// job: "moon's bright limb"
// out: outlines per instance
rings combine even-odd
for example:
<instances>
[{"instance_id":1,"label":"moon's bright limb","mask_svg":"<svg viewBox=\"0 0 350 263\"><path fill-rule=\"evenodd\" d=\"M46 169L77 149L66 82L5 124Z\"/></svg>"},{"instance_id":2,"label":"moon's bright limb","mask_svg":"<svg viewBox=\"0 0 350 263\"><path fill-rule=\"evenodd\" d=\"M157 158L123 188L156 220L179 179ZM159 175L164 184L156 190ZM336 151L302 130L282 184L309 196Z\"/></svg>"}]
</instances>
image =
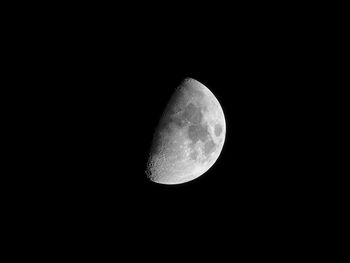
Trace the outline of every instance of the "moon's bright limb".
<instances>
[{"instance_id":1,"label":"moon's bright limb","mask_svg":"<svg viewBox=\"0 0 350 263\"><path fill-rule=\"evenodd\" d=\"M218 101L214 95L209 89L199 82L191 78L187 78L181 84L172 97L163 115L155 134L146 172L150 180L163 184L179 184L187 182L199 177L207 171L215 162L219 156L222 150L226 133L226 125L223 111ZM186 109L192 106L193 110L189 111L189 116L186 112ZM203 137L201 140L194 139L197 134ZM199 114L194 114L196 107Z\"/></svg>"}]
</instances>

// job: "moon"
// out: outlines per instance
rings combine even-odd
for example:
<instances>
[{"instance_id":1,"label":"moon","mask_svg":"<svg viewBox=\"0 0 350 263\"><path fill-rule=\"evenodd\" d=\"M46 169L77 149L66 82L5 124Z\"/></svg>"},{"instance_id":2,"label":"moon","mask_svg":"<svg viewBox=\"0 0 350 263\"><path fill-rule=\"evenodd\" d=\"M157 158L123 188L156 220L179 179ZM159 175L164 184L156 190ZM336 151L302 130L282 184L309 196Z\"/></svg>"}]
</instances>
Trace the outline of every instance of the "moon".
<instances>
[{"instance_id":1,"label":"moon","mask_svg":"<svg viewBox=\"0 0 350 263\"><path fill-rule=\"evenodd\" d=\"M191 78L186 78L178 87L170 99L155 131L146 170L147 177L155 183L172 185L185 183L194 180L202 175L211 168L218 158L222 150L224 144L226 133L226 124L224 114L219 102L215 96L208 88L198 81Z\"/></svg>"}]
</instances>

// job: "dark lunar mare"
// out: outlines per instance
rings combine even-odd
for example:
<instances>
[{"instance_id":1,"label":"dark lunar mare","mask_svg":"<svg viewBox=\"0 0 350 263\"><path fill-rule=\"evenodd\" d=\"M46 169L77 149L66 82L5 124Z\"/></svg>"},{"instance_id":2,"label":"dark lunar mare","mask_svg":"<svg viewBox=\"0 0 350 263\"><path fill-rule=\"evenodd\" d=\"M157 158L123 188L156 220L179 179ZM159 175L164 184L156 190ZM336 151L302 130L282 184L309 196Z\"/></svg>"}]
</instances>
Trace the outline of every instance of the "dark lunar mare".
<instances>
[{"instance_id":1,"label":"dark lunar mare","mask_svg":"<svg viewBox=\"0 0 350 263\"><path fill-rule=\"evenodd\" d=\"M216 136L220 136L220 135L222 131L222 126L220 124L216 124L215 127L215 128L214 132Z\"/></svg>"},{"instance_id":2,"label":"dark lunar mare","mask_svg":"<svg viewBox=\"0 0 350 263\"><path fill-rule=\"evenodd\" d=\"M195 106L193 103L189 103L185 109L181 117L181 118L186 120L193 124L200 124L202 120L202 115L201 110L200 108Z\"/></svg>"},{"instance_id":3,"label":"dark lunar mare","mask_svg":"<svg viewBox=\"0 0 350 263\"><path fill-rule=\"evenodd\" d=\"M215 150L216 146L216 145L212 139L209 140L211 141L206 142L204 148L204 152L206 156L207 156L213 152Z\"/></svg>"},{"instance_id":4,"label":"dark lunar mare","mask_svg":"<svg viewBox=\"0 0 350 263\"><path fill-rule=\"evenodd\" d=\"M194 146L199 140L205 143L203 148L204 154L207 158L212 152L214 152L216 148L216 144L215 143L212 139L210 134L208 130L208 126L209 125L206 124L202 125L191 125L189 128L188 132L188 136L191 141L190 147L193 149Z\"/></svg>"},{"instance_id":5,"label":"dark lunar mare","mask_svg":"<svg viewBox=\"0 0 350 263\"><path fill-rule=\"evenodd\" d=\"M204 125L198 124L200 125L193 125L189 126L188 131L188 136L190 140L194 143L198 142L200 140L203 142L205 142L208 136L210 135L208 131L208 125L206 124L202 124Z\"/></svg>"},{"instance_id":6,"label":"dark lunar mare","mask_svg":"<svg viewBox=\"0 0 350 263\"><path fill-rule=\"evenodd\" d=\"M188 104L180 118L181 120L185 120L191 123L188 129L188 137L191 141L190 147L191 147L193 151L190 155L190 159L196 159L198 154L192 147L200 140L204 143L204 148L203 148L205 156L208 157L216 148L216 144L212 139L210 133L208 129L208 124L201 124L203 116L202 112L200 107L196 107L193 103ZM221 133L222 129L222 126L216 127L215 125L215 131Z\"/></svg>"}]
</instances>

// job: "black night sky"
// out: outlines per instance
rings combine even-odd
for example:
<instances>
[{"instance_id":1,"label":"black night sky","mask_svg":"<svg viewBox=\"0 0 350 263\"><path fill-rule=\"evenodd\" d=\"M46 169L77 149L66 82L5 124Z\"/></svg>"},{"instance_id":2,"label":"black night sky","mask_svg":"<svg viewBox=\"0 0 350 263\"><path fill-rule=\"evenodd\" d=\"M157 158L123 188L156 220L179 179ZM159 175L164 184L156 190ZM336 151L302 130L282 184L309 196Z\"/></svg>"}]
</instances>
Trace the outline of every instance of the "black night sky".
<instances>
[{"instance_id":1,"label":"black night sky","mask_svg":"<svg viewBox=\"0 0 350 263\"><path fill-rule=\"evenodd\" d=\"M67 213L101 218L111 224L116 219L132 225L134 229L146 228L150 225L184 220L191 223L205 219L206 224L229 225L233 222L239 226L253 224L257 217L262 225L272 221L277 224L285 218L293 218L293 211L308 213L310 207L315 207L312 189L318 188L310 164L313 158L311 149L315 149L314 134L309 128L316 118L314 109L309 106L311 101L317 100L313 80L321 77L315 65L321 61L308 30L295 30L298 26L294 24L247 19L243 16L231 19L224 15L221 22L214 25L209 21L198 20L194 25L165 24L150 20L131 22L111 16L105 16L98 21L104 26L97 26L96 22L82 26L78 22L76 27L67 24L66 30L56 31L52 26L48 32L56 32L51 36L45 36L46 45L40 48L43 55L40 61L40 71L46 91L45 104L54 111L47 111L47 120L55 120L44 129L50 131L47 148L55 148L55 156L47 155L45 185L50 207L60 207ZM204 84L215 94L223 109L226 121L226 139L221 155L209 171L197 179L181 185L162 185L151 182L146 178L145 169L154 130L169 99L182 80L188 77L193 78Z\"/></svg>"}]
</instances>

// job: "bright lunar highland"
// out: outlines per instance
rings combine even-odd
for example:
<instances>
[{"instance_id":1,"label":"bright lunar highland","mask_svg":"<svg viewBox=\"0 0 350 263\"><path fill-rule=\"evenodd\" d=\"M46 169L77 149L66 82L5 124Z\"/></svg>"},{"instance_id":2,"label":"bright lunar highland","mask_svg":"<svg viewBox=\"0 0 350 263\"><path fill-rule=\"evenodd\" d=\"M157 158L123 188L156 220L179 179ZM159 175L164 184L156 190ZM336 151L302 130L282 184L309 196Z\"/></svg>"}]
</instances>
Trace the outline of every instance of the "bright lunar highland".
<instances>
[{"instance_id":1,"label":"bright lunar highland","mask_svg":"<svg viewBox=\"0 0 350 263\"><path fill-rule=\"evenodd\" d=\"M149 179L157 183L164 184L181 184L195 179L203 174L216 162L222 150L225 139L226 131L226 125L223 111L218 101L214 95L209 89L199 82L191 78L186 78L175 91L170 100L161 118L154 135L151 149L147 165L146 173Z\"/></svg>"}]
</instances>

